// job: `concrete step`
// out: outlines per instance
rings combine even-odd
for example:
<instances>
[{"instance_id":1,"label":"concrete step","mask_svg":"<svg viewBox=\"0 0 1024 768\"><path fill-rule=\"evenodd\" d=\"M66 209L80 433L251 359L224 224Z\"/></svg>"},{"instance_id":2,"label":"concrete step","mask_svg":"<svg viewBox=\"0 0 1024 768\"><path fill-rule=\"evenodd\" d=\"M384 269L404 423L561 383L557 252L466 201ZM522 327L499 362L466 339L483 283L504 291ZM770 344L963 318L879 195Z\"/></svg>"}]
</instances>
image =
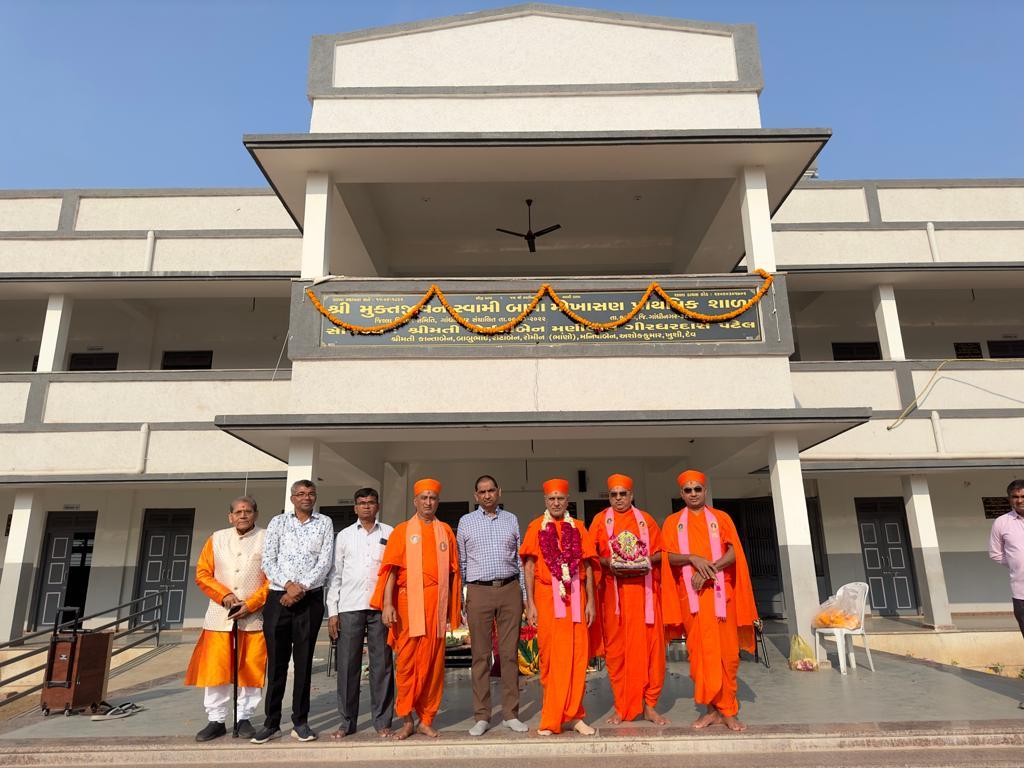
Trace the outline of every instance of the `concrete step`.
<instances>
[{"instance_id":1,"label":"concrete step","mask_svg":"<svg viewBox=\"0 0 1024 768\"><path fill-rule=\"evenodd\" d=\"M326 740L302 744L290 738L286 731L282 738L263 745L253 745L226 737L202 745L183 738L118 739L104 738L99 732L95 739L5 741L0 747L4 766L237 765L258 765L283 762L292 765L410 761L455 765L469 761L511 761L547 764L562 759L575 762L581 760L635 759L657 756L697 757L734 755L738 764L757 764L773 758L785 760L785 754L893 750L909 753L933 750L1018 748L1024 746L1024 734L1018 720L974 722L882 723L851 723L832 725L758 726L738 735L719 728L698 733L686 728L616 728L613 735L583 737L570 733L555 737L523 736L500 732L479 738L446 733L436 741L417 735L405 742L383 741L371 733L360 733L339 743Z\"/></svg>"}]
</instances>

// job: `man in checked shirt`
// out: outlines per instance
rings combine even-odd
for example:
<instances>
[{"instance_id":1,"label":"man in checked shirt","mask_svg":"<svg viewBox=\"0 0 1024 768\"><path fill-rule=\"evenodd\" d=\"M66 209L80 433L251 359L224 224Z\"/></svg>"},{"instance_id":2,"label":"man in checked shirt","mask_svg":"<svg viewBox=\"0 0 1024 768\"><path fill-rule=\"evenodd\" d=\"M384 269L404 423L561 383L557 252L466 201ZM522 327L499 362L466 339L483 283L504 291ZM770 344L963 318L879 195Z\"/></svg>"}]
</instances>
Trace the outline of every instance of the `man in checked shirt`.
<instances>
[{"instance_id":1,"label":"man in checked shirt","mask_svg":"<svg viewBox=\"0 0 1024 768\"><path fill-rule=\"evenodd\" d=\"M250 741L261 744L281 736L282 704L290 660L294 660L294 676L291 717L293 725L291 736L300 741L313 741L318 735L309 727L310 687L314 648L325 610L323 588L333 561L334 540L332 520L315 511L317 496L315 484L309 480L299 480L292 484L290 491L293 510L275 516L267 526L262 557L262 570L270 582L270 589L263 613L268 662L264 726Z\"/></svg>"},{"instance_id":2,"label":"man in checked shirt","mask_svg":"<svg viewBox=\"0 0 1024 768\"><path fill-rule=\"evenodd\" d=\"M471 736L481 736L490 728L491 710L490 676L492 641L492 624L496 622L502 687L502 724L516 732L526 732L529 727L518 719L519 698L518 677L518 644L523 606L523 580L519 555L520 531L517 516L500 506L501 491L495 479L487 474L476 480L475 493L478 508L460 519L456 536L462 580L467 585L466 615L471 637L473 697L476 723L468 730Z\"/></svg>"}]
</instances>

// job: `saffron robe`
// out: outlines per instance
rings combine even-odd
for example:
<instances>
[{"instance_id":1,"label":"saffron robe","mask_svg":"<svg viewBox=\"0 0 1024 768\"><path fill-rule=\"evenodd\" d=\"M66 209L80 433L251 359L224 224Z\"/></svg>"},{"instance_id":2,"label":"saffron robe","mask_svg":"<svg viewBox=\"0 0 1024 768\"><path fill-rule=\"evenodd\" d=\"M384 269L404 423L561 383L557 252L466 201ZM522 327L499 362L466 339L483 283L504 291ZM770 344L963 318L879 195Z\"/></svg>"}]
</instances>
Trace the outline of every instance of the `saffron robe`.
<instances>
[{"instance_id":1,"label":"saffron robe","mask_svg":"<svg viewBox=\"0 0 1024 768\"><path fill-rule=\"evenodd\" d=\"M610 571L602 572L596 585L605 659L617 713L623 721L630 721L641 715L645 704L653 708L657 702L663 687L666 668L666 641L662 618L661 593L661 575L658 566L654 566L652 584L654 616L653 625L646 624L645 605L645 580L642 575L617 579L617 597L615 579ZM613 535L617 536L626 530L642 540L633 510L619 513L609 508L593 518L590 530L599 557L610 558L612 554L605 520L609 514L613 515ZM662 550L661 529L648 513L639 510L649 536L649 558ZM616 615L616 596L619 611Z\"/></svg>"},{"instance_id":2,"label":"saffron robe","mask_svg":"<svg viewBox=\"0 0 1024 768\"><path fill-rule=\"evenodd\" d=\"M239 621L238 644L238 685L259 688L264 685L267 652L262 627L261 612L268 595L269 583L260 568L264 530L255 527L240 538L233 528L217 531L207 540L199 557L196 570L196 584L211 600L202 632L195 647L186 672L185 685L207 687L231 684L234 660L231 644L231 621L221 603L229 593L244 601L251 615Z\"/></svg>"},{"instance_id":3,"label":"saffron robe","mask_svg":"<svg viewBox=\"0 0 1024 768\"><path fill-rule=\"evenodd\" d=\"M539 729L560 733L565 723L586 716L582 705L588 662L592 655L598 655L599 630L596 619L592 628L587 627L584 612L586 601L584 561L589 560L595 571L600 569L592 539L581 520L572 519L581 536L582 558L578 574L580 594L580 622L573 622L571 606L567 604L565 618L556 618L554 614L553 591L558 589L557 582L553 587L551 573L543 558L539 538L543 516L531 521L524 536L520 554L524 561L530 557L534 562L534 599L538 614L537 637L539 654L540 680L543 691L542 708ZM556 530L561 541L561 525Z\"/></svg>"},{"instance_id":4,"label":"saffron robe","mask_svg":"<svg viewBox=\"0 0 1024 768\"><path fill-rule=\"evenodd\" d=\"M452 629L459 627L461 614L461 584L455 535L447 524L435 519L432 523L421 522L422 579L425 635L414 637L410 635L409 586L407 548L407 521L396 526L389 537L384 552L375 591L370 602L371 609L382 610L385 584L391 571L396 572L393 601L399 620L389 628L388 643L395 651L396 700L395 711L398 716L407 717L414 710L424 725L431 725L439 709L444 689L445 653L444 627L440 628L439 636L437 561L439 543L449 558L450 585L446 618ZM440 543L435 540L436 535L444 538Z\"/></svg>"},{"instance_id":5,"label":"saffron robe","mask_svg":"<svg viewBox=\"0 0 1024 768\"><path fill-rule=\"evenodd\" d=\"M723 715L734 716L738 713L737 682L740 647L753 654L754 648L753 622L758 619L746 558L733 521L725 512L707 507L718 524L722 553L732 544L736 557L735 562L723 570L726 599L726 615L723 621L716 616L714 594L714 580L709 580L698 593L698 612L691 613L682 567L670 567L667 556L663 555L662 580L663 612L667 635L674 638L685 634L691 675L695 688L694 699L698 704L711 705ZM662 542L665 553L694 554L713 560L707 522L703 512L697 516L685 509L666 518L662 531ZM680 515L690 515L687 528L690 553L681 553L679 547Z\"/></svg>"}]
</instances>

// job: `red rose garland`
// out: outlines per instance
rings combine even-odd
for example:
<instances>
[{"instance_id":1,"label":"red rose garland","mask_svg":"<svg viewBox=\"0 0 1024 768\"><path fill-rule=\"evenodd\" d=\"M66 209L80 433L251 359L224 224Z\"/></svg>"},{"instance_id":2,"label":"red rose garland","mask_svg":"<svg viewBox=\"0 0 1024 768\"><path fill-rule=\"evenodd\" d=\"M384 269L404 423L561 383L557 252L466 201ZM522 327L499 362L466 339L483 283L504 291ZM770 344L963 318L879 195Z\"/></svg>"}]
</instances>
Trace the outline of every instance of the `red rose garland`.
<instances>
[{"instance_id":1,"label":"red rose garland","mask_svg":"<svg viewBox=\"0 0 1024 768\"><path fill-rule=\"evenodd\" d=\"M559 585L559 593L564 603L570 602L572 579L577 577L582 559L582 542L580 534L575 525L564 520L560 523L563 529L560 547L556 528L558 521L549 526L542 526L538 537L542 556L551 573L552 577Z\"/></svg>"}]
</instances>

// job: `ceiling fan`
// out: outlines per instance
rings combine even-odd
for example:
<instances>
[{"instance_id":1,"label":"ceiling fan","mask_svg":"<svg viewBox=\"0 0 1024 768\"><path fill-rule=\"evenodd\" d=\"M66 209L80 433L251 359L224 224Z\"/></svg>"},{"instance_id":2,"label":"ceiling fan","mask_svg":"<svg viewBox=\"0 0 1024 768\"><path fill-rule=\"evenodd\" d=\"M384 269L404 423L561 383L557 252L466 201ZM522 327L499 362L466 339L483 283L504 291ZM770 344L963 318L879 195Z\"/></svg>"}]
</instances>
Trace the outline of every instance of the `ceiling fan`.
<instances>
[{"instance_id":1,"label":"ceiling fan","mask_svg":"<svg viewBox=\"0 0 1024 768\"><path fill-rule=\"evenodd\" d=\"M528 225L526 233L521 233L501 228L496 228L496 231L525 239L530 252L536 252L536 238L562 228L560 224L555 224L535 232L532 231L532 199L525 199L528 211Z\"/></svg>"}]
</instances>

